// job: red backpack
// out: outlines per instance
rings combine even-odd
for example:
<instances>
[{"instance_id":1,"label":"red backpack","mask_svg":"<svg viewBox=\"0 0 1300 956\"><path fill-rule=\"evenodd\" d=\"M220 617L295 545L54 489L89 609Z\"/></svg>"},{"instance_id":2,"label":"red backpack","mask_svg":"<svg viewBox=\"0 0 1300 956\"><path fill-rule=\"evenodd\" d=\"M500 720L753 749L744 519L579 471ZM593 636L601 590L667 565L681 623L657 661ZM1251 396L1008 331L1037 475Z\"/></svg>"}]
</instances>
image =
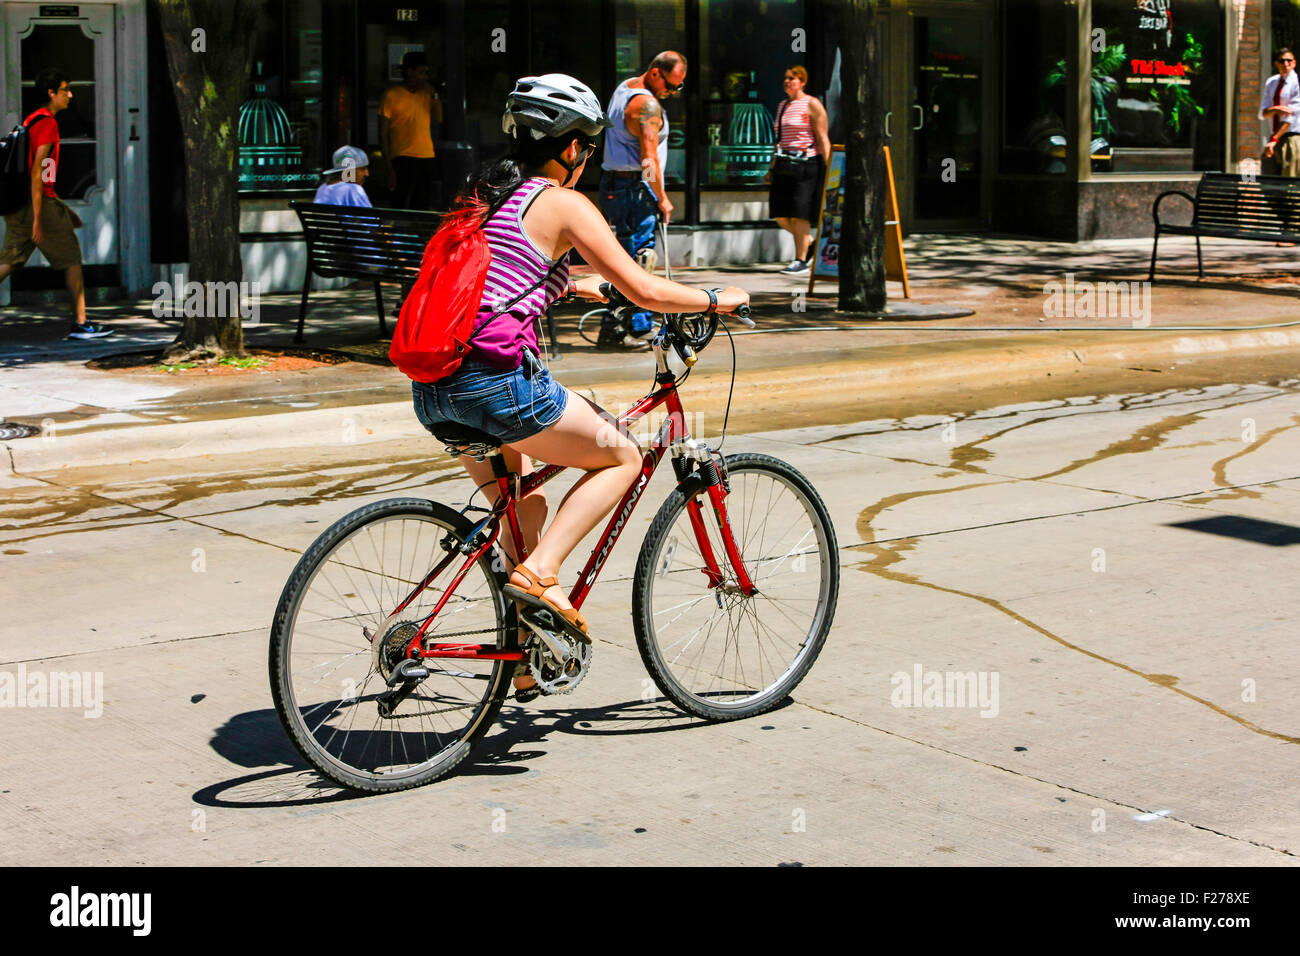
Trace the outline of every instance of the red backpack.
<instances>
[{"instance_id":1,"label":"red backpack","mask_svg":"<svg viewBox=\"0 0 1300 956\"><path fill-rule=\"evenodd\" d=\"M544 283L550 277L550 270L541 280L475 328L491 257L490 247L481 229L504 200L494 208L472 202L450 212L426 246L417 280L402 306L388 355L395 366L415 382L433 383L455 372L468 353L473 335Z\"/></svg>"}]
</instances>

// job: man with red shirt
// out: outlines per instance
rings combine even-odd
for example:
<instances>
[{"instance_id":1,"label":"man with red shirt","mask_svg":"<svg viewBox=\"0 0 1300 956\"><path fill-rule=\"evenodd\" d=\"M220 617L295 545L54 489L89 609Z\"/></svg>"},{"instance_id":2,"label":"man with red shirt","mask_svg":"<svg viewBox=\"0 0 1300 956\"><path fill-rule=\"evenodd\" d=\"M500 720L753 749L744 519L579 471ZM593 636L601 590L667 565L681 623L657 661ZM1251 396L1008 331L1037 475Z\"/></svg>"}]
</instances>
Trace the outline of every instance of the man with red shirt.
<instances>
[{"instance_id":1,"label":"man with red shirt","mask_svg":"<svg viewBox=\"0 0 1300 956\"><path fill-rule=\"evenodd\" d=\"M23 123L28 128L31 201L21 209L5 217L5 237L0 253L0 281L25 264L35 249L39 248L54 269L64 271L66 284L73 301L75 322L69 337L80 340L98 338L111 334L112 330L86 323L84 285L81 263L81 249L74 230L83 224L79 217L58 198L54 190L59 158L59 137L55 115L68 107L72 97L67 75L57 68L45 68L36 77L37 88L46 92L48 99L46 106L33 112Z\"/></svg>"}]
</instances>

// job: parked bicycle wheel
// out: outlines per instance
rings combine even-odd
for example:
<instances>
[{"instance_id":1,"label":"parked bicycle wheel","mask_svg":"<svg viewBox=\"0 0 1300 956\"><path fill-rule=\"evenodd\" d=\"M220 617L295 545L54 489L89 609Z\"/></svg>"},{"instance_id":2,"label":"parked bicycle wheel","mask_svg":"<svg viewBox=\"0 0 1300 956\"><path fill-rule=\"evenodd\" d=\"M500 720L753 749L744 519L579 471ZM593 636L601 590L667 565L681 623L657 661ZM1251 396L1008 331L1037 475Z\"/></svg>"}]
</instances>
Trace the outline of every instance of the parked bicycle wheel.
<instances>
[{"instance_id":1,"label":"parked bicycle wheel","mask_svg":"<svg viewBox=\"0 0 1300 956\"><path fill-rule=\"evenodd\" d=\"M579 318L577 330L582 339L592 345L598 345L605 317L608 311L604 306L587 312Z\"/></svg>"},{"instance_id":2,"label":"parked bicycle wheel","mask_svg":"<svg viewBox=\"0 0 1300 956\"><path fill-rule=\"evenodd\" d=\"M402 498L372 503L350 513L326 530L303 555L285 587L275 614L270 643L270 679L276 709L288 734L303 757L321 773L344 786L371 791L396 791L427 783L449 772L466 757L475 741L491 726L509 689L514 662L438 659L424 661L430 675L406 687L410 695L394 701L388 680L403 659L406 646L443 595L464 562L458 554L399 614L394 612L473 527L465 517L443 505L422 499ZM507 619L501 588L505 575L492 570L491 551L474 564L426 631L426 636L459 643L505 644Z\"/></svg>"},{"instance_id":3,"label":"parked bicycle wheel","mask_svg":"<svg viewBox=\"0 0 1300 956\"><path fill-rule=\"evenodd\" d=\"M756 715L777 706L797 685L815 661L830 629L838 597L839 563L835 533L824 503L806 477L783 461L757 453L726 456L731 489L725 500L728 519L745 567L758 590L750 597L741 592L725 553L712 507L702 508L705 526L725 580L712 589L681 490L675 490L656 515L642 547L634 577L633 616L636 638L643 661L662 693L685 711L705 718L724 720Z\"/></svg>"}]
</instances>

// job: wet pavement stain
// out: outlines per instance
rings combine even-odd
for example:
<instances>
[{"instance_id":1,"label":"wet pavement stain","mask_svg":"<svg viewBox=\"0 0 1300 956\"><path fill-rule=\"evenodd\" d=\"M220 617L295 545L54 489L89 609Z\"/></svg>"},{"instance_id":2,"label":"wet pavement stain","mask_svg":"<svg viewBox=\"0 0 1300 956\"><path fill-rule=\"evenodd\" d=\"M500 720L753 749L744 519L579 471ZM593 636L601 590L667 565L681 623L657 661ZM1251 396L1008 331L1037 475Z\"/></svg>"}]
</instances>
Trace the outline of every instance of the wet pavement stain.
<instances>
[{"instance_id":1,"label":"wet pavement stain","mask_svg":"<svg viewBox=\"0 0 1300 956\"><path fill-rule=\"evenodd\" d=\"M883 511L900 503L924 496L950 493L1005 481L971 483L950 488L900 493L886 497L862 510L856 522L856 530L865 543L853 546L848 550L862 550L869 555L868 559L851 567L900 583L917 586L974 600L989 607L1066 648L1134 675L1195 702L1257 734L1290 743L1300 744L1300 738L1264 728L1205 699L1175 686L1179 678L1165 674L1150 674L1072 643L1022 615L992 597L928 582L916 575L892 568L918 543L914 537L876 544L873 523ZM1260 400L1250 397L1244 401L1226 403L1208 411L1170 416L1150 425L1142 426L1127 438L1113 443L1085 458L1077 459L1059 469L1024 480L1033 481L1056 477L1106 459L1126 454L1138 454L1157 448L1174 432L1203 419L1208 412ZM1255 442L1259 444L1273 436L1267 433ZM1240 452L1216 464L1221 464L1244 453ZM1216 469L1216 480L1225 472Z\"/></svg>"},{"instance_id":2,"label":"wet pavement stain","mask_svg":"<svg viewBox=\"0 0 1300 956\"><path fill-rule=\"evenodd\" d=\"M1257 450L1277 435L1300 426L1300 415L1293 415L1291 424L1278 426L1265 432L1244 448L1237 452L1215 462L1212 466L1212 472L1215 485L1226 490L1208 496L1191 499L1186 499L1188 503L1197 504L1228 501L1245 498L1260 499L1263 493L1249 488L1233 488L1225 474L1228 464Z\"/></svg>"},{"instance_id":3,"label":"wet pavement stain","mask_svg":"<svg viewBox=\"0 0 1300 956\"><path fill-rule=\"evenodd\" d=\"M1202 420L1205 413L1188 413L1165 418L1158 422L1139 428L1130 437L1113 443L1085 458L1075 460L1057 470L1036 476L1032 480L1046 480L1119 455L1144 453L1160 446L1171 433Z\"/></svg>"},{"instance_id":4,"label":"wet pavement stain","mask_svg":"<svg viewBox=\"0 0 1300 956\"><path fill-rule=\"evenodd\" d=\"M66 534L110 530L164 522L211 519L272 506L291 507L351 499L367 495L417 490L462 476L458 463L408 459L397 462L378 462L345 476L332 476L283 468L254 474L214 476L184 481L149 479L136 483L83 488L62 484L51 478L37 477L49 486L39 499L3 508L4 530L22 530L22 523L40 522L40 528L25 536L6 537L5 544L25 543ZM300 491L304 493L261 499L252 504L179 516L167 513L180 504L233 493L270 490ZM92 512L114 509L115 513L94 516ZM131 509L136 513L124 515L115 509ZM149 496L158 490L158 500ZM74 522L76 527L58 527Z\"/></svg>"},{"instance_id":5,"label":"wet pavement stain","mask_svg":"<svg viewBox=\"0 0 1300 956\"><path fill-rule=\"evenodd\" d=\"M852 567L896 582L913 585L974 600L989 607L1066 648L1170 690L1209 709L1257 734L1293 744L1300 744L1300 738L1269 730L1223 708L1211 701L1174 686L1178 678L1163 674L1148 674L1124 663L1086 649L1055 634L991 597L924 581L915 575L891 569L916 543L916 539L904 539L885 545L872 545L862 546L872 557Z\"/></svg>"}]
</instances>

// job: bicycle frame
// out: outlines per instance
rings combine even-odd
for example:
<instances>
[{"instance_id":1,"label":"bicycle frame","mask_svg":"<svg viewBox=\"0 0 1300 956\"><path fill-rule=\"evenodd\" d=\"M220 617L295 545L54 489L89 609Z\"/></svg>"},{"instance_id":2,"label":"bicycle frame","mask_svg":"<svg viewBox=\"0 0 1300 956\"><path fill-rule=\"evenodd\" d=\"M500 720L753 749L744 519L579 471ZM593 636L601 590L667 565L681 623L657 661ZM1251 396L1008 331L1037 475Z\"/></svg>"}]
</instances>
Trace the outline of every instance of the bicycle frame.
<instances>
[{"instance_id":1,"label":"bicycle frame","mask_svg":"<svg viewBox=\"0 0 1300 956\"><path fill-rule=\"evenodd\" d=\"M516 543L523 540L516 512L516 502L566 470L566 466L550 465L522 478L506 472L502 458L492 459L500 496L495 510L468 536L467 545L481 537L408 646L408 658L443 658L520 661L525 654L514 647L518 635L513 633L505 650L494 645L454 643L424 645L426 630L474 564L498 541L503 515ZM666 406L668 414L643 458L641 470L616 507L569 596L570 604L580 609L660 462L675 443L689 438L675 376L668 370L661 347L657 347L660 371L656 378L656 387L617 420L621 428L626 428L660 406ZM758 591L744 566L727 516L724 485L719 480L705 487L716 519L727 559L735 573L737 585L748 596ZM725 579L707 532L700 497L691 493L686 506L710 588L720 587ZM394 611L397 615L463 551L451 550ZM689 467L684 460L674 463L680 487ZM520 543L520 561L528 555Z\"/></svg>"}]
</instances>

